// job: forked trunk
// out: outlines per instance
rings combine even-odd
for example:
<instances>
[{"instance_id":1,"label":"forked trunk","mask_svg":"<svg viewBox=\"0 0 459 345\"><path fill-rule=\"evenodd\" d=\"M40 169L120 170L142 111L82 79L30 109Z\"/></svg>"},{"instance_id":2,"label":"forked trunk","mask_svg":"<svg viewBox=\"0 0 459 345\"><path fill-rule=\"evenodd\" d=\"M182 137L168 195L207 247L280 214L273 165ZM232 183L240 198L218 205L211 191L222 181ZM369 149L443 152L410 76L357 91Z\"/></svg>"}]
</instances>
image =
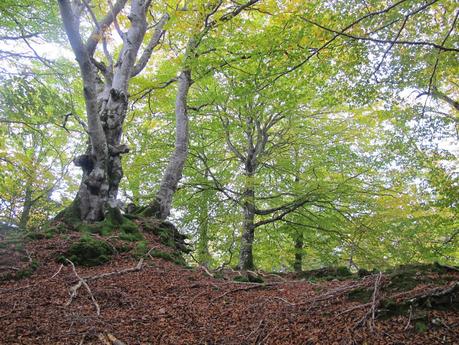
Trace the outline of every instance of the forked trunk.
<instances>
[{"instance_id":1,"label":"forked trunk","mask_svg":"<svg viewBox=\"0 0 459 345\"><path fill-rule=\"evenodd\" d=\"M116 21L116 17L125 7L127 0L118 0L111 6L111 10L101 20L97 20L92 12L95 29L84 43L80 31L80 20L84 9L90 6L68 0L59 0L59 7L66 33L79 65L82 78L87 118L88 118L87 129L90 141L87 152L74 160L75 164L83 169L83 176L77 196L71 208L73 215L84 221L92 222L104 219L106 212L115 209L119 215L117 200L119 184L123 175L120 155L128 152L128 148L121 144L123 126L128 104L128 86L130 79L142 71L149 59L153 50L158 44L163 32L163 27L170 16L164 15L156 25L155 30L148 44L139 58L137 56L147 29L146 13L151 2L147 0L131 0L128 18L131 24L126 33L117 28L123 41L122 49L117 55L117 60L108 50L104 31ZM103 49L107 64L94 58L94 54L100 41L103 41Z\"/></svg>"}]
</instances>

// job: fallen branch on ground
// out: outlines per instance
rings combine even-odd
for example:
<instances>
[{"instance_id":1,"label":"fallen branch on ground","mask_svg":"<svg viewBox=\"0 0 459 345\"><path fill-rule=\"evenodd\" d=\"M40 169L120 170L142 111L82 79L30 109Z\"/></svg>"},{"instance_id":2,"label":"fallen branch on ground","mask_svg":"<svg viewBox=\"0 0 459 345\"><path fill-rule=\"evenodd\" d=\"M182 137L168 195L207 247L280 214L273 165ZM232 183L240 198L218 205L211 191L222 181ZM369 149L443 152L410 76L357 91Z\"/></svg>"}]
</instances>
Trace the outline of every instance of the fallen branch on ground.
<instances>
[{"instance_id":1,"label":"fallen branch on ground","mask_svg":"<svg viewBox=\"0 0 459 345\"><path fill-rule=\"evenodd\" d=\"M356 323L355 327L357 327L364 324L367 319L371 314L370 325L370 329L373 330L374 326L375 317L377 310L377 309L381 302L379 294L381 283L381 282L383 275L381 272L378 276L375 280L374 288L372 297L372 301L373 302L366 304L371 306L370 310Z\"/></svg>"},{"instance_id":2,"label":"fallen branch on ground","mask_svg":"<svg viewBox=\"0 0 459 345\"><path fill-rule=\"evenodd\" d=\"M115 275L119 275L127 273L132 272L140 271L142 269L144 260L145 259L141 258L135 267L123 269L118 271L108 272L92 276L83 277L83 279L87 281L91 281Z\"/></svg>"},{"instance_id":3,"label":"fallen branch on ground","mask_svg":"<svg viewBox=\"0 0 459 345\"><path fill-rule=\"evenodd\" d=\"M66 306L70 305L73 299L77 296L77 292L79 288L83 285L86 288L95 307L97 316L100 316L100 307L96 300L95 299L90 288L85 279L81 278L78 274L75 267L74 263L68 259L64 259L70 264L75 275L79 280L79 282L75 285L70 288L70 298L68 302L67 301Z\"/></svg>"}]
</instances>

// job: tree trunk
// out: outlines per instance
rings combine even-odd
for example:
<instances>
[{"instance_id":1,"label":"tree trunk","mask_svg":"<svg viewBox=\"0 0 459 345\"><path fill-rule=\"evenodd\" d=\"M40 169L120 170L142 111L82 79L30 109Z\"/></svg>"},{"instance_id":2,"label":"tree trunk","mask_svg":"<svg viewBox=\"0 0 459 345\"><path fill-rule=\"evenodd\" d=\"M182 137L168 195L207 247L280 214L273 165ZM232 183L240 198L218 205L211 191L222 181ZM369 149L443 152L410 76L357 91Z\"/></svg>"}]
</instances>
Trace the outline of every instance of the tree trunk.
<instances>
[{"instance_id":1,"label":"tree trunk","mask_svg":"<svg viewBox=\"0 0 459 345\"><path fill-rule=\"evenodd\" d=\"M255 216L255 189L254 180L255 170L254 153L249 151L245 165L245 173L246 177L243 207L243 216L244 214L239 261L238 268L242 270L251 270L255 268L253 258L253 247L255 228L254 222Z\"/></svg>"},{"instance_id":2,"label":"tree trunk","mask_svg":"<svg viewBox=\"0 0 459 345\"><path fill-rule=\"evenodd\" d=\"M189 130L188 127L187 102L187 96L189 88L191 84L191 71L185 68L180 74L178 81L178 89L176 99L175 111L176 119L176 134L175 149L170 159L162 179L159 190L154 201L150 206L150 213L160 219L165 220L170 214L172 199L182 175L183 169L188 153Z\"/></svg>"},{"instance_id":3,"label":"tree trunk","mask_svg":"<svg viewBox=\"0 0 459 345\"><path fill-rule=\"evenodd\" d=\"M209 190L203 190L201 194L202 196L202 202L199 209L199 227L197 249L197 259L199 264L206 267L209 267L211 257L209 251L209 239L208 235L209 227ZM207 169L204 174L206 182L208 179L208 172Z\"/></svg>"},{"instance_id":4,"label":"tree trunk","mask_svg":"<svg viewBox=\"0 0 459 345\"><path fill-rule=\"evenodd\" d=\"M32 201L32 190L30 185L29 182L26 188L24 202L22 211L20 216L19 223L19 228L23 230L27 230L27 225L29 221L30 217L30 213L32 206L33 202Z\"/></svg>"},{"instance_id":5,"label":"tree trunk","mask_svg":"<svg viewBox=\"0 0 459 345\"><path fill-rule=\"evenodd\" d=\"M295 258L293 266L295 272L302 272L303 255L304 241L303 234L301 231L296 234L295 243Z\"/></svg>"},{"instance_id":6,"label":"tree trunk","mask_svg":"<svg viewBox=\"0 0 459 345\"><path fill-rule=\"evenodd\" d=\"M103 129L102 133L96 132L90 134L91 144L86 154L78 157L74 160L75 165L81 167L83 171L82 181L77 195L80 219L91 222L98 221L104 219L107 208L118 208L117 197L119 184L123 175L121 160L121 154L129 152L126 145L120 145L122 133L122 127L126 113L128 102L127 96L123 92L111 87L107 101L103 97L99 105L100 110L98 115ZM103 149L96 155L94 141L101 141Z\"/></svg>"}]
</instances>

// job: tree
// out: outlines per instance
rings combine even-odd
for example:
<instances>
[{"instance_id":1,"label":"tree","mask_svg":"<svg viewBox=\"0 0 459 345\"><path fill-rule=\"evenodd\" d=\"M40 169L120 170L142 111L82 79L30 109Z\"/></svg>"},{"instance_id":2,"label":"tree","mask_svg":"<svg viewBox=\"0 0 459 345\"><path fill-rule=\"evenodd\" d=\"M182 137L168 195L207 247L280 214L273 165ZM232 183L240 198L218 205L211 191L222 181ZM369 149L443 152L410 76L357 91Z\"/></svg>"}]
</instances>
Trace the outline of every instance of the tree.
<instances>
[{"instance_id":1,"label":"tree","mask_svg":"<svg viewBox=\"0 0 459 345\"><path fill-rule=\"evenodd\" d=\"M80 219L92 222L104 219L106 207L117 210L119 205L117 199L119 184L123 175L121 160L121 155L129 151L126 145L121 144L122 131L128 105L128 87L130 79L143 70L163 34L163 28L168 18L165 14L156 25L155 30L141 56L135 61L147 31L147 13L150 1L133 0L128 17L130 23L127 32L123 32L118 24L117 16L121 13L128 1L118 0L101 19L97 18L90 4L78 1L60 0L59 5L61 15L69 41L78 63L83 83L88 129L90 144L86 153L76 158L73 163L82 168L83 175L79 190L73 205L73 209ZM116 59L109 50L106 34L112 24L116 27L122 41L122 47ZM81 30L80 23L83 12L88 12L93 22L94 28L85 43ZM105 55L106 63L97 60L94 55L100 42ZM99 77L99 73L103 75L103 80Z\"/></svg>"},{"instance_id":2,"label":"tree","mask_svg":"<svg viewBox=\"0 0 459 345\"><path fill-rule=\"evenodd\" d=\"M69 120L65 124L67 132L62 129L65 114L69 114L73 107L72 100L69 93L63 93L59 79L48 76L47 78L25 78L14 77L5 82L0 89L0 107L2 115L0 119L4 129L0 133L2 144L0 151L0 163L2 167L0 190L2 205L1 218L9 223L15 224L22 229L27 229L29 225L33 227L37 227L47 220L46 216L51 214L65 202L66 196L62 188L71 189L73 183L69 177L69 168L72 152L66 152L66 148L70 143L69 132L77 133L78 125Z\"/></svg>"}]
</instances>

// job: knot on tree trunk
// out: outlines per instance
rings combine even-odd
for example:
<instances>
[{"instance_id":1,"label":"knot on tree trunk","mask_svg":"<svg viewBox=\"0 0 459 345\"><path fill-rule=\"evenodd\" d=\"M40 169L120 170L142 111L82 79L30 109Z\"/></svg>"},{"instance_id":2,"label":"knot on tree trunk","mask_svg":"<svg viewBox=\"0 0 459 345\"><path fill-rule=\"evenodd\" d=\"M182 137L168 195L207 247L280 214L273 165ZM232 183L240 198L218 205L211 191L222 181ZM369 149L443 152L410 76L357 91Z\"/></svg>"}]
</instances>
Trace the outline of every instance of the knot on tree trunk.
<instances>
[{"instance_id":1,"label":"knot on tree trunk","mask_svg":"<svg viewBox=\"0 0 459 345\"><path fill-rule=\"evenodd\" d=\"M128 98L127 94L124 91L113 88L111 89L110 90L110 96L112 97L113 101L122 101L127 102Z\"/></svg>"},{"instance_id":2,"label":"knot on tree trunk","mask_svg":"<svg viewBox=\"0 0 459 345\"><path fill-rule=\"evenodd\" d=\"M114 146L112 145L108 145L109 153L112 156L116 156L121 154L125 154L129 152L129 149L127 145L123 144L121 145Z\"/></svg>"},{"instance_id":3,"label":"knot on tree trunk","mask_svg":"<svg viewBox=\"0 0 459 345\"><path fill-rule=\"evenodd\" d=\"M104 170L99 167L95 167L91 172L85 182L92 194L97 194L101 188L102 185L104 181L105 175L105 174Z\"/></svg>"},{"instance_id":4,"label":"knot on tree trunk","mask_svg":"<svg viewBox=\"0 0 459 345\"><path fill-rule=\"evenodd\" d=\"M94 168L95 163L95 159L92 155L88 154L84 154L74 158L73 162L76 166L81 167L84 172L89 175L91 173Z\"/></svg>"}]
</instances>

